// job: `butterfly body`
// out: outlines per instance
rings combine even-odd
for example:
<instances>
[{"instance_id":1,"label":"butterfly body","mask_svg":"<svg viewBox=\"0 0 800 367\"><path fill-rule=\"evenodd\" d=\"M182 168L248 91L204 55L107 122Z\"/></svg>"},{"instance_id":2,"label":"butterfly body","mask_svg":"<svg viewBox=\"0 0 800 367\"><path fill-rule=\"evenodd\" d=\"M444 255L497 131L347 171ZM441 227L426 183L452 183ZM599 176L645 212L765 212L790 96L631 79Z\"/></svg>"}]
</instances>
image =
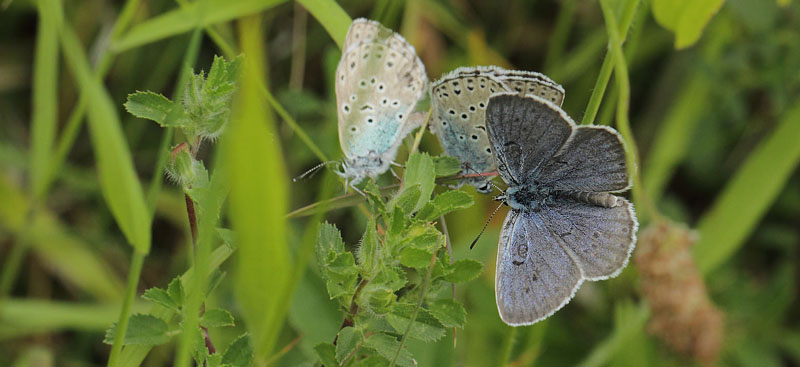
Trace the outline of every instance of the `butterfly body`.
<instances>
[{"instance_id":1,"label":"butterfly body","mask_svg":"<svg viewBox=\"0 0 800 367\"><path fill-rule=\"evenodd\" d=\"M446 153L459 159L462 163L462 173L470 174L479 173L493 173L498 169L487 134L485 124L485 111L489 98L496 93L513 92L540 95L560 104L564 95L563 88L542 74L532 72L507 70L496 66L459 68L445 75L431 85L430 93L433 112L430 123L431 130L438 138ZM458 186L465 183L473 185L479 192L488 193L492 188L485 177L462 178Z\"/></svg>"},{"instance_id":2,"label":"butterfly body","mask_svg":"<svg viewBox=\"0 0 800 367\"><path fill-rule=\"evenodd\" d=\"M368 177L375 177L387 171L404 137L419 125L418 121L409 118L417 102L424 94L427 82L424 67L410 44L401 36L376 22L364 19L357 19L351 25L346 36L342 58L337 68L335 85L337 101L340 145L345 156L342 175L353 185Z\"/></svg>"},{"instance_id":3,"label":"butterfly body","mask_svg":"<svg viewBox=\"0 0 800 367\"><path fill-rule=\"evenodd\" d=\"M554 103L538 96L523 96L516 94L500 94L490 98L486 114L488 136L497 156L499 174L510 187L500 197L511 209L504 222L498 248L495 285L498 310L502 319L510 325L529 325L547 317L568 303L584 280L599 280L615 276L624 268L633 249L638 225L631 203L613 193L629 189L623 142L615 131L606 127L578 126Z\"/></svg>"}]
</instances>

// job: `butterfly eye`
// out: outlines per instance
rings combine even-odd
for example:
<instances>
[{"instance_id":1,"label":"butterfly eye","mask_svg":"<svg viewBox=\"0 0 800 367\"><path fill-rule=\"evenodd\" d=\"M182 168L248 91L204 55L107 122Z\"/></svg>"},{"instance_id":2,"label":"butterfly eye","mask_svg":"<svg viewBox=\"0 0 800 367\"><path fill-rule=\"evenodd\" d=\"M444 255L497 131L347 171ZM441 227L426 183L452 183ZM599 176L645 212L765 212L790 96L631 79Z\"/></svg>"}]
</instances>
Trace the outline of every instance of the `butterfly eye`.
<instances>
[{"instance_id":1,"label":"butterfly eye","mask_svg":"<svg viewBox=\"0 0 800 367\"><path fill-rule=\"evenodd\" d=\"M383 98L381 102L382 104L383 105L387 105L388 103L388 99L384 98L384 100Z\"/></svg>"},{"instance_id":2,"label":"butterfly eye","mask_svg":"<svg viewBox=\"0 0 800 367\"><path fill-rule=\"evenodd\" d=\"M350 96L350 100L353 101L357 100L356 99L356 95L354 94Z\"/></svg>"},{"instance_id":3,"label":"butterfly eye","mask_svg":"<svg viewBox=\"0 0 800 367\"><path fill-rule=\"evenodd\" d=\"M462 141L465 140L465 136L464 135L461 135L458 137L460 141L461 139Z\"/></svg>"}]
</instances>

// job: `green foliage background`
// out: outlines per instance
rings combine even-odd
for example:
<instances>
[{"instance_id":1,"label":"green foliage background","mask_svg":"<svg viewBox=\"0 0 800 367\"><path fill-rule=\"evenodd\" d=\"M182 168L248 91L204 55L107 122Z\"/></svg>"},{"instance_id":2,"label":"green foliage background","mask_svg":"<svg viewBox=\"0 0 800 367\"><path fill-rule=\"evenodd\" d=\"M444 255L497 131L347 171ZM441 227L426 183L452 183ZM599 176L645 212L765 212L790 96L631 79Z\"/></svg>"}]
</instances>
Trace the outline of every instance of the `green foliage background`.
<instances>
[{"instance_id":1,"label":"green foliage background","mask_svg":"<svg viewBox=\"0 0 800 367\"><path fill-rule=\"evenodd\" d=\"M491 64L545 73L567 90L564 108L575 120L615 126L628 138L635 137L640 178L633 195L643 222L656 212L697 230L698 241L692 250L712 300L725 314L726 331L719 366L779 366L800 364L800 309L797 296L800 223L800 4L796 1L554 0L503 2L427 0L393 1L271 0L125 1L6 0L0 15L0 358L1 366L82 366L111 364L129 366L189 365L192 339L186 332L157 347L136 345L114 352L102 342L106 328L132 314L151 313L167 319L172 313L140 298L147 288L166 286L189 269L220 269L228 273L204 301L196 291L184 301L189 309L227 309L234 315L236 327L212 328L210 337L221 351L247 331L255 349L255 365L295 366L316 359L315 344L332 341L344 319L338 304L330 300L313 251L320 223L326 220L339 228L349 251L359 242L369 221L364 208L347 199L327 200L341 194L341 186L329 172L292 185L289 180L319 162L340 157L332 78L350 19L362 16L377 20L404 35L417 48L431 80L458 66ZM572 302L548 320L529 327L509 328L500 321L494 301L493 271L497 237L504 212L499 212L472 252L466 248L494 207L488 197L475 194L475 206L446 216L454 259L474 259L486 265L478 279L456 286L457 299L466 306L466 326L432 344L410 339L407 347L420 366L571 365L684 365L689 362L646 332L649 310L639 294L637 273L633 263L615 280L585 283ZM207 144L197 153L212 173L207 190L197 196L200 207L198 241L193 251L183 192L162 178L171 147L184 139L182 132L133 117L122 108L129 93L152 90L175 100L193 71L209 70L215 54L230 60L244 53L244 74L232 107L231 124L217 144ZM236 229L236 250L219 239L217 226ZM419 150L439 154L434 136L424 134ZM206 274L198 280L185 274L186 289L203 290ZM204 320L189 311L181 327L188 330ZM318 202L311 216L287 212ZM390 174L377 182L382 186L394 183Z\"/></svg>"}]
</instances>

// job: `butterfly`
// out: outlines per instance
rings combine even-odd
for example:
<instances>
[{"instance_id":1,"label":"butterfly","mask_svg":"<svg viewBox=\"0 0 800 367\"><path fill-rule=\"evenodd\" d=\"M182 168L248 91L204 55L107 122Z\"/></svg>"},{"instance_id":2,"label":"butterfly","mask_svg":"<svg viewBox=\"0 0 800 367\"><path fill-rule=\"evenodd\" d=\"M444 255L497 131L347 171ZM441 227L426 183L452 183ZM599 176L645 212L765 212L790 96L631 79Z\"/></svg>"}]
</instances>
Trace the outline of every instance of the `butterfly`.
<instances>
[{"instance_id":1,"label":"butterfly","mask_svg":"<svg viewBox=\"0 0 800 367\"><path fill-rule=\"evenodd\" d=\"M445 75L431 85L430 94L432 109L430 128L438 138L446 154L458 158L462 163L462 174L496 172L496 162L486 134L485 119L485 112L489 97L496 93L517 91L525 94L538 95L560 105L564 97L564 91L562 87L542 74L533 72L508 70L495 66L484 66L459 68ZM477 192L487 193L492 190L488 180L482 177L462 178L458 186L468 183L476 187Z\"/></svg>"},{"instance_id":2,"label":"butterfly","mask_svg":"<svg viewBox=\"0 0 800 367\"><path fill-rule=\"evenodd\" d=\"M497 256L495 286L497 307L502 320L512 326L532 324L549 316L569 302L584 280L600 280L615 276L624 268L634 247L638 225L633 206L629 201L613 194L630 188L626 165L624 144L616 130L602 126L577 126L561 108L551 101L537 96L523 96L513 93L490 96L486 112L486 125L490 143L496 154L499 174L509 188L496 198L511 207L502 227Z\"/></svg>"},{"instance_id":3,"label":"butterfly","mask_svg":"<svg viewBox=\"0 0 800 367\"><path fill-rule=\"evenodd\" d=\"M400 35L376 22L362 18L354 20L348 30L343 48L343 53L337 68L335 86L338 114L338 129L341 148L345 156L340 174L353 187L367 177L374 178L388 170L404 137L421 125L421 120L409 118L417 102L426 92L427 78L423 64L416 54L414 48Z\"/></svg>"}]
</instances>

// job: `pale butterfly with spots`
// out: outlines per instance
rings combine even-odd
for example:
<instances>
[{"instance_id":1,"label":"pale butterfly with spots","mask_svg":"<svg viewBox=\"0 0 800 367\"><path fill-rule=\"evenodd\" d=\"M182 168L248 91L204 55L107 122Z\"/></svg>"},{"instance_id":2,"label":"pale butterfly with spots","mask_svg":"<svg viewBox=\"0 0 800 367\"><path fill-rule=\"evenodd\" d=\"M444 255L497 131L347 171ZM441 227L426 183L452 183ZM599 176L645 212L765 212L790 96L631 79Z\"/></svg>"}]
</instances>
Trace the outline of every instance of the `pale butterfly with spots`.
<instances>
[{"instance_id":1,"label":"pale butterfly with spots","mask_svg":"<svg viewBox=\"0 0 800 367\"><path fill-rule=\"evenodd\" d=\"M414 48L400 35L376 22L362 18L354 20L347 33L343 48L344 52L337 68L335 87L338 111L338 127L340 143L345 157L341 174L352 187L367 177L374 178L388 170L404 137L421 124L422 120L410 118L417 102L426 92L427 78L423 64L416 54Z\"/></svg>"},{"instance_id":2,"label":"pale butterfly with spots","mask_svg":"<svg viewBox=\"0 0 800 367\"><path fill-rule=\"evenodd\" d=\"M433 113L430 122L430 129L438 138L446 154L458 158L462 163L462 174L492 173L498 168L487 136L484 116L489 97L496 93L515 91L527 95L536 95L552 101L560 106L564 98L564 89L544 75L536 72L508 70L496 66L460 67L431 84L430 94ZM458 185L466 183L473 185L479 192L488 193L491 189L488 179L483 177L462 178Z\"/></svg>"},{"instance_id":3,"label":"pale butterfly with spots","mask_svg":"<svg viewBox=\"0 0 800 367\"><path fill-rule=\"evenodd\" d=\"M615 130L604 126L576 126L570 117L555 103L537 96L522 96L514 92L490 96L486 113L486 124L490 143L496 154L499 174L509 187L497 200L501 200L511 208L504 222L498 246L495 281L496 303L502 320L512 326L532 324L551 315L569 302L584 280L600 280L615 276L624 268L634 247L638 223L631 202L612 194L630 189L623 141Z\"/></svg>"}]
</instances>

